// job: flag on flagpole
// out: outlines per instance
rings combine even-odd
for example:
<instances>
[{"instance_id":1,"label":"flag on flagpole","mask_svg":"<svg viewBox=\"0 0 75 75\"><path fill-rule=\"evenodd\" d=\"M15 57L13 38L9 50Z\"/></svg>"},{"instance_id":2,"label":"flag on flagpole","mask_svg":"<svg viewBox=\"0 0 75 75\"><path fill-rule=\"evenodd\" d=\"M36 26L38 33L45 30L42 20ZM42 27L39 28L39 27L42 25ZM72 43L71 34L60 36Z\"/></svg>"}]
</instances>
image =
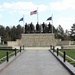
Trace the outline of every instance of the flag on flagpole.
<instances>
[{"instance_id":1,"label":"flag on flagpole","mask_svg":"<svg viewBox=\"0 0 75 75\"><path fill-rule=\"evenodd\" d=\"M49 21L47 20L52 20L52 17L50 17L46 20Z\"/></svg>"},{"instance_id":2,"label":"flag on flagpole","mask_svg":"<svg viewBox=\"0 0 75 75\"><path fill-rule=\"evenodd\" d=\"M52 22L52 34L53 32L53 14L51 17L47 18L47 21L51 20Z\"/></svg>"},{"instance_id":3,"label":"flag on flagpole","mask_svg":"<svg viewBox=\"0 0 75 75\"><path fill-rule=\"evenodd\" d=\"M19 22L24 20L23 16L19 21Z\"/></svg>"},{"instance_id":4,"label":"flag on flagpole","mask_svg":"<svg viewBox=\"0 0 75 75\"><path fill-rule=\"evenodd\" d=\"M35 11L31 11L30 14L30 15L37 14L37 10L33 10Z\"/></svg>"}]
</instances>

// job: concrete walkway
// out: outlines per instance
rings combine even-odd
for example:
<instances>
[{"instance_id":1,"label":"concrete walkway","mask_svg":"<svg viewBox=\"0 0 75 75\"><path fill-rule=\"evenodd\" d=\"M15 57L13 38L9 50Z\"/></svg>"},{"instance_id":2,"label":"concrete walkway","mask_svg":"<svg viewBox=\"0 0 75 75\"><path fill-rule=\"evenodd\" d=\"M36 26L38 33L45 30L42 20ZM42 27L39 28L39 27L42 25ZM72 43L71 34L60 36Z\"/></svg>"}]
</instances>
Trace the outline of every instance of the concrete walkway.
<instances>
[{"instance_id":1,"label":"concrete walkway","mask_svg":"<svg viewBox=\"0 0 75 75\"><path fill-rule=\"evenodd\" d=\"M26 50L28 51L24 51L24 53L15 60L2 71L1 70L0 75L70 75L72 74L68 74L70 73L61 65L59 61L57 61L57 59L47 50Z\"/></svg>"}]
</instances>

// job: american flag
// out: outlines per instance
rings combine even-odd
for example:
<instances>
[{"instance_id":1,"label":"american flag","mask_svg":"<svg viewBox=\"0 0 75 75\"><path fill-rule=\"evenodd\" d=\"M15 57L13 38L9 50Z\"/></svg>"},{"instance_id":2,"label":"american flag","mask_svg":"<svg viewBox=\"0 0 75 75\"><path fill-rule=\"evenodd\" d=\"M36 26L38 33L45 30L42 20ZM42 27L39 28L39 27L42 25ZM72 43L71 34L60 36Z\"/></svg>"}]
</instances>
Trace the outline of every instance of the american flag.
<instances>
[{"instance_id":1,"label":"american flag","mask_svg":"<svg viewBox=\"0 0 75 75\"><path fill-rule=\"evenodd\" d=\"M31 10L30 15L37 14L37 10L33 11L32 12Z\"/></svg>"}]
</instances>

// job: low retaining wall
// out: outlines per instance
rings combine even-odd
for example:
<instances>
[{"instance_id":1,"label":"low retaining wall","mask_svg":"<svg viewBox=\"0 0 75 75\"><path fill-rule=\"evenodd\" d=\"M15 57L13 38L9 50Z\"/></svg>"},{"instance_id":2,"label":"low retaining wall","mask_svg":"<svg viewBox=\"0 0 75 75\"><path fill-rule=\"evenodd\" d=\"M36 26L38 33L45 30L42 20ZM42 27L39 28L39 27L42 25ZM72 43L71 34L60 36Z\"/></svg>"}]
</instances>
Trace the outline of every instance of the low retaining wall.
<instances>
[{"instance_id":1,"label":"low retaining wall","mask_svg":"<svg viewBox=\"0 0 75 75\"><path fill-rule=\"evenodd\" d=\"M63 48L68 49L72 49L70 48L75 49L75 47L73 46L67 46L72 44L75 42L73 41L60 41L59 39L55 39L54 34L46 33L47 34L42 33L44 34L40 33L42 34L22 34L21 39L17 39L16 41L8 41L8 46L13 46L11 47L18 46L23 46L24 45L26 47L50 47L50 45L57 46L63 46ZM64 47L64 45L65 45L65 46Z\"/></svg>"},{"instance_id":2,"label":"low retaining wall","mask_svg":"<svg viewBox=\"0 0 75 75\"><path fill-rule=\"evenodd\" d=\"M13 46L11 47L18 46L18 41L9 41L7 42L8 46Z\"/></svg>"},{"instance_id":3,"label":"low retaining wall","mask_svg":"<svg viewBox=\"0 0 75 75\"><path fill-rule=\"evenodd\" d=\"M22 36L20 40L14 41L8 41L8 46L23 46L24 45L26 47L50 47L50 45L56 46L57 41L54 36L54 34L49 34L45 33L47 34L22 34Z\"/></svg>"},{"instance_id":4,"label":"low retaining wall","mask_svg":"<svg viewBox=\"0 0 75 75\"><path fill-rule=\"evenodd\" d=\"M54 34L22 34L21 41L20 39L19 45L25 45L27 47L49 47L51 45L55 46L57 41L56 40L54 37Z\"/></svg>"},{"instance_id":5,"label":"low retaining wall","mask_svg":"<svg viewBox=\"0 0 75 75\"><path fill-rule=\"evenodd\" d=\"M62 48L65 49L75 49L75 45L63 45Z\"/></svg>"}]
</instances>

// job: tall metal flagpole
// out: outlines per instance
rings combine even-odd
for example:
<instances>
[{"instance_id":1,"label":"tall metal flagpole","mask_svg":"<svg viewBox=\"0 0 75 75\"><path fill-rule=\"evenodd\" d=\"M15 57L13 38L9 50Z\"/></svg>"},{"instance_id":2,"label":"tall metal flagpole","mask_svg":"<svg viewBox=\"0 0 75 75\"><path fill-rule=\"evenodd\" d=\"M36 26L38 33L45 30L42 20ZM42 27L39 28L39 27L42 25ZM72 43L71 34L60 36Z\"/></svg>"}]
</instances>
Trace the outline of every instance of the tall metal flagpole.
<instances>
[{"instance_id":1,"label":"tall metal flagpole","mask_svg":"<svg viewBox=\"0 0 75 75\"><path fill-rule=\"evenodd\" d=\"M37 24L39 22L38 13L38 6L37 9Z\"/></svg>"},{"instance_id":2,"label":"tall metal flagpole","mask_svg":"<svg viewBox=\"0 0 75 75\"><path fill-rule=\"evenodd\" d=\"M23 27L24 27L24 15L23 13ZM23 34L25 32L25 28L24 28L23 29Z\"/></svg>"},{"instance_id":3,"label":"tall metal flagpole","mask_svg":"<svg viewBox=\"0 0 75 75\"><path fill-rule=\"evenodd\" d=\"M53 32L53 13L52 15L52 34Z\"/></svg>"}]
</instances>

